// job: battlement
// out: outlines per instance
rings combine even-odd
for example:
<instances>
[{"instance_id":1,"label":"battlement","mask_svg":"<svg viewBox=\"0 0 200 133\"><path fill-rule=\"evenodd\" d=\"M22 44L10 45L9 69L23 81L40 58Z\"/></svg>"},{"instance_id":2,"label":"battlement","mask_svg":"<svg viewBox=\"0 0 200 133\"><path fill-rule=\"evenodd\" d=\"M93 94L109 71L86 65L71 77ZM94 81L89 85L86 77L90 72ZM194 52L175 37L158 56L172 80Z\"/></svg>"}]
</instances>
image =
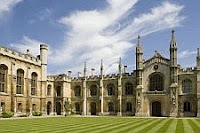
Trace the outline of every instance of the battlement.
<instances>
[{"instance_id":1,"label":"battlement","mask_svg":"<svg viewBox=\"0 0 200 133\"><path fill-rule=\"evenodd\" d=\"M117 79L119 76L119 74L106 74L108 75L104 75L103 79L104 77L104 80L113 79ZM96 80L100 80L101 78L101 76L99 75L92 75L94 76L89 76L85 77L87 78L87 81ZM131 73L124 73L122 74L122 78L127 78L128 77L135 76L135 73L133 72ZM83 77L74 77L73 76L72 81L79 81L83 80Z\"/></svg>"},{"instance_id":2,"label":"battlement","mask_svg":"<svg viewBox=\"0 0 200 133\"><path fill-rule=\"evenodd\" d=\"M6 48L2 46L0 46L0 54L4 56L8 56L8 57L12 58L25 62L39 66L41 66L41 61L37 56L37 58L29 54L24 54L13 50L8 48Z\"/></svg>"},{"instance_id":3,"label":"battlement","mask_svg":"<svg viewBox=\"0 0 200 133\"><path fill-rule=\"evenodd\" d=\"M67 75L65 74L60 74L58 75L49 75L47 76L47 80L52 81L68 81L72 79Z\"/></svg>"},{"instance_id":4,"label":"battlement","mask_svg":"<svg viewBox=\"0 0 200 133\"><path fill-rule=\"evenodd\" d=\"M179 74L193 74L195 70L196 72L197 68L195 67L188 67L186 68L181 68L179 72Z\"/></svg>"},{"instance_id":5,"label":"battlement","mask_svg":"<svg viewBox=\"0 0 200 133\"><path fill-rule=\"evenodd\" d=\"M196 67L189 67L185 68L180 69L184 72L191 71L195 71L196 69Z\"/></svg>"}]
</instances>

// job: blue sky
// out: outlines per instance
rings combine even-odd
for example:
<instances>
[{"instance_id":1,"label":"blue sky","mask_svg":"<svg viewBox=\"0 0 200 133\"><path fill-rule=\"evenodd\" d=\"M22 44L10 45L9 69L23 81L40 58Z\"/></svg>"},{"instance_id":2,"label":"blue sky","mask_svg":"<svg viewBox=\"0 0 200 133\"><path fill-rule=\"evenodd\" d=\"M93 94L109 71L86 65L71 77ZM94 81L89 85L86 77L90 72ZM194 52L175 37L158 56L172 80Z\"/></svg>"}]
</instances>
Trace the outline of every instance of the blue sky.
<instances>
[{"instance_id":1,"label":"blue sky","mask_svg":"<svg viewBox=\"0 0 200 133\"><path fill-rule=\"evenodd\" d=\"M51 74L65 73L69 70L72 70L74 76L78 71L82 72L84 62L87 61L88 71L95 67L97 74L99 70L100 60L103 59L106 73L115 73L118 68L118 60L121 56L123 65L128 65L129 73L135 68L135 46L137 42L137 35L141 34L144 54L144 58L147 59L153 56L155 49L164 56L169 58L169 45L171 37L171 30L174 28L176 32L176 40L178 44L179 62L183 67L194 67L196 63L196 51L197 47L200 47L200 27L199 29L200 19L199 15L200 9L200 0L157 0L155 1L139 0L58 0L0 0L0 44L18 51L25 52L28 48L35 55L39 54L39 45L41 42L49 45L48 72Z\"/></svg>"}]
</instances>

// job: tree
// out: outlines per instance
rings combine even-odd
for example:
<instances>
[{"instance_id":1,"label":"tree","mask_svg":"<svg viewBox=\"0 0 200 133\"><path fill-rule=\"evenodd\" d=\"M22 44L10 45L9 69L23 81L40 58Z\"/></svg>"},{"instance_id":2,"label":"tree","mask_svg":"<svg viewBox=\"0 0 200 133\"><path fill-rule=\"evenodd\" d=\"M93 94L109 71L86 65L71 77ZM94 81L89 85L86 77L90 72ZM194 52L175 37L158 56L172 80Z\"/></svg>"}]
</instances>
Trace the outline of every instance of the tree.
<instances>
[{"instance_id":1,"label":"tree","mask_svg":"<svg viewBox=\"0 0 200 133\"><path fill-rule=\"evenodd\" d=\"M70 102L69 101L65 101L64 107L65 109L65 115L70 115L72 108L72 106Z\"/></svg>"}]
</instances>

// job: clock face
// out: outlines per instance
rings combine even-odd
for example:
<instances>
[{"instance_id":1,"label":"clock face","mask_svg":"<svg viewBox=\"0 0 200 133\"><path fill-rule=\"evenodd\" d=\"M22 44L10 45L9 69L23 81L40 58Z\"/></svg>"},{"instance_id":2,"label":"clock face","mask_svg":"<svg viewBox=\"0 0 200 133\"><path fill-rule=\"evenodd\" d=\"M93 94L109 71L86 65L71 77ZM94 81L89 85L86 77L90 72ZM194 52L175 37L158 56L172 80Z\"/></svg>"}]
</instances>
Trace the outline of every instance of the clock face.
<instances>
[{"instance_id":1,"label":"clock face","mask_svg":"<svg viewBox=\"0 0 200 133\"><path fill-rule=\"evenodd\" d=\"M155 65L154 68L154 70L157 70L158 69L158 65Z\"/></svg>"}]
</instances>

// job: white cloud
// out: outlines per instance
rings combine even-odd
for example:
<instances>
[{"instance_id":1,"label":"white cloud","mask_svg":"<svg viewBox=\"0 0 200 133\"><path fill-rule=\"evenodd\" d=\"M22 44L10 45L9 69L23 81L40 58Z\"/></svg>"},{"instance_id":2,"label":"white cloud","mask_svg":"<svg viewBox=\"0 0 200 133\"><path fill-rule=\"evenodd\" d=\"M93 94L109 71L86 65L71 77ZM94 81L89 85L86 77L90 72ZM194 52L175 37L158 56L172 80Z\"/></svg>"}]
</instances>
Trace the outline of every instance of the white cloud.
<instances>
[{"instance_id":1,"label":"white cloud","mask_svg":"<svg viewBox=\"0 0 200 133\"><path fill-rule=\"evenodd\" d=\"M185 50L181 52L178 54L178 57L181 59L183 59L196 54L198 52L194 51Z\"/></svg>"},{"instance_id":2,"label":"white cloud","mask_svg":"<svg viewBox=\"0 0 200 133\"><path fill-rule=\"evenodd\" d=\"M118 62L119 57L125 57L125 53L132 47L135 47L130 41L136 38L138 34L144 36L157 31L168 29L174 27L179 26L181 21L184 19L180 14L180 13L183 8L183 6L178 5L167 2L162 3L160 6L152 8L150 12L139 16L136 18L132 18L127 20L123 17L127 17L127 14L134 13L133 10L137 0L125 0L121 1L117 0L107 0L108 6L101 10L82 11L78 11L74 12L69 16L61 18L58 22L64 24L68 30L66 30L65 40L62 45L55 52L54 57L50 59L52 64L58 64L70 69L76 72L82 70L82 65L77 65L87 61L89 68L96 68L96 70L99 70L100 59L104 59L107 70L105 71L108 73L117 71L116 63ZM128 25L124 25L128 20ZM126 20L125 22L120 20Z\"/></svg>"},{"instance_id":3,"label":"white cloud","mask_svg":"<svg viewBox=\"0 0 200 133\"><path fill-rule=\"evenodd\" d=\"M24 0L0 0L0 18L4 16L5 14L10 12L13 8L14 7L19 3L23 1Z\"/></svg>"},{"instance_id":4,"label":"white cloud","mask_svg":"<svg viewBox=\"0 0 200 133\"><path fill-rule=\"evenodd\" d=\"M18 41L20 42L10 44L10 46L20 52L25 53L26 53L27 49L29 49L30 53L31 54L35 56L39 55L40 53L40 44L46 44L42 42L37 40L32 39L26 36L23 36L22 40ZM49 51L49 55L51 55L51 48L48 49L50 49Z\"/></svg>"},{"instance_id":5,"label":"white cloud","mask_svg":"<svg viewBox=\"0 0 200 133\"><path fill-rule=\"evenodd\" d=\"M143 36L150 34L150 33L173 28L180 25L180 23L184 18L180 14L183 8L183 6L167 2L163 3L159 6L152 8L149 13L142 14L135 18L128 18L127 20L128 15L133 13L134 8L138 0L107 0L108 4L106 7L100 10L78 11L72 12L71 15L63 17L57 21L65 26L65 34L63 43L57 47L49 57L49 65L53 68L55 73L67 72L67 70L72 70L75 75L79 71L83 71L83 64L86 60L89 72L91 68L95 68L98 72L100 64L100 60L103 59L104 63L105 72L108 73L116 72L118 68L117 66L119 58L120 57L124 58L126 56L126 52L131 48L135 46L131 41L137 38L138 33ZM29 38L25 38L22 42L23 46L24 46ZM26 44L32 44L30 40ZM38 44L40 43L36 41Z\"/></svg>"},{"instance_id":6,"label":"white cloud","mask_svg":"<svg viewBox=\"0 0 200 133\"><path fill-rule=\"evenodd\" d=\"M52 10L48 8L46 8L40 11L35 14L35 17L34 17L28 21L29 24L33 24L37 22L38 21L43 21L49 19L50 19L50 18L52 14Z\"/></svg>"}]
</instances>

